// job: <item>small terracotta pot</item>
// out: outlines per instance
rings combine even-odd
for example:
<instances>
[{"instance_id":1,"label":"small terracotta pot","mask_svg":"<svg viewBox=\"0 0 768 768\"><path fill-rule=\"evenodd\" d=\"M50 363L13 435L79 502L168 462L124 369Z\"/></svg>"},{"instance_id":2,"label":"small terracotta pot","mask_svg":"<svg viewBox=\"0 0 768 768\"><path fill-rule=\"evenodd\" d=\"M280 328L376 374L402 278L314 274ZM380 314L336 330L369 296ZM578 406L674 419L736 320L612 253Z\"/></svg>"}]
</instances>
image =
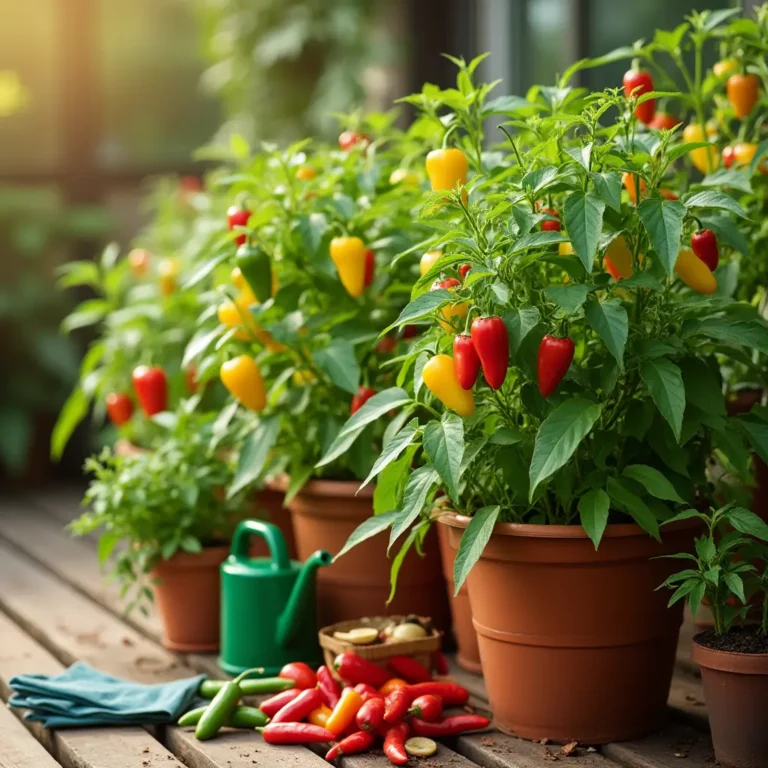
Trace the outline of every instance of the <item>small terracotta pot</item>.
<instances>
[{"instance_id":1,"label":"small terracotta pot","mask_svg":"<svg viewBox=\"0 0 768 768\"><path fill-rule=\"evenodd\" d=\"M766 724L766 713L768 709L768 654L743 654L711 649L696 642L695 637L692 648L692 660L698 663L700 667L716 760L721 764L730 768L764 768L768 761L768 728Z\"/></svg>"},{"instance_id":2,"label":"small terracotta pot","mask_svg":"<svg viewBox=\"0 0 768 768\"><path fill-rule=\"evenodd\" d=\"M465 582L458 594L454 595L455 586L453 578L453 570L456 551L450 547L448 529L445 525L438 525L437 530L444 576L446 582L453 626L453 632L458 648L457 661L465 669L474 673L482 673L477 634L473 624L468 589Z\"/></svg>"},{"instance_id":3,"label":"small terracotta pot","mask_svg":"<svg viewBox=\"0 0 768 768\"><path fill-rule=\"evenodd\" d=\"M200 554L180 552L166 561L161 560L151 574L161 582L152 587L163 625L162 643L167 649L183 652L216 652L219 648L220 612L220 566L229 554L229 546L204 547Z\"/></svg>"},{"instance_id":4,"label":"small terracotta pot","mask_svg":"<svg viewBox=\"0 0 768 768\"><path fill-rule=\"evenodd\" d=\"M367 616L413 613L431 617L435 626L444 632L450 629L450 616L436 533L432 530L423 543L424 557L411 550L405 558L399 573L397 591L391 605L385 605L390 591L390 559L386 556L390 531L384 531L354 548L329 567L321 569L317 575L318 625L323 626ZM289 505L295 534L298 559L304 562L315 550L324 549L336 554L340 551L355 528L373 515L373 488L367 487L356 496L359 482L314 480L306 484Z\"/></svg>"},{"instance_id":5,"label":"small terracotta pot","mask_svg":"<svg viewBox=\"0 0 768 768\"><path fill-rule=\"evenodd\" d=\"M247 516L267 521L277 526L281 532L285 540L290 558L295 560L297 556L295 539L291 515L288 509L283 506L285 495L285 491L271 486L257 492L253 500L249 505L249 512ZM266 543L261 537L251 537L249 552L252 557L269 557L269 551Z\"/></svg>"},{"instance_id":6,"label":"small terracotta pot","mask_svg":"<svg viewBox=\"0 0 768 768\"><path fill-rule=\"evenodd\" d=\"M667 610L668 594L655 590L678 566L674 560L651 558L692 549L697 520L669 525L661 545L635 524L608 525L598 552L580 526L497 524L481 558L471 571L467 580L489 699L497 727L502 731L530 739L597 744L639 738L659 728L664 720L682 614L682 603ZM470 518L445 513L439 523L448 526L450 546L456 551Z\"/></svg>"}]
</instances>

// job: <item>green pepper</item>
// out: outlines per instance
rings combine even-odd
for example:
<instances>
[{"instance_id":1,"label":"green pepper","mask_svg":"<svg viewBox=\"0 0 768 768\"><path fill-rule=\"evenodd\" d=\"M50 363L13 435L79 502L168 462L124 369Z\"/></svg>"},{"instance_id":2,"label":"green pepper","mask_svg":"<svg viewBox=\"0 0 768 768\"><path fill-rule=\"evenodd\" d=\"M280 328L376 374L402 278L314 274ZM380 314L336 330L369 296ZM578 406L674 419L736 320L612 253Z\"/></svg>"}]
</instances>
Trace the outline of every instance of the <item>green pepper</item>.
<instances>
[{"instance_id":1,"label":"green pepper","mask_svg":"<svg viewBox=\"0 0 768 768\"><path fill-rule=\"evenodd\" d=\"M240 270L247 283L260 303L267 301L272 295L272 271L269 256L264 250L257 246L246 243L239 247L236 253L236 265Z\"/></svg>"},{"instance_id":2,"label":"green pepper","mask_svg":"<svg viewBox=\"0 0 768 768\"><path fill-rule=\"evenodd\" d=\"M295 683L293 680L277 677L243 680L240 684L241 691L243 696L251 696L281 692L294 687ZM211 680L209 679L202 682L198 691L199 696L206 699L213 699L223 686L230 682L227 680Z\"/></svg>"},{"instance_id":3,"label":"green pepper","mask_svg":"<svg viewBox=\"0 0 768 768\"><path fill-rule=\"evenodd\" d=\"M196 727L195 736L198 740L206 740L212 738L225 725L228 718L237 705L242 695L240 684L247 676L258 674L263 670L257 668L247 670L233 680L224 684L204 711Z\"/></svg>"},{"instance_id":4,"label":"green pepper","mask_svg":"<svg viewBox=\"0 0 768 768\"><path fill-rule=\"evenodd\" d=\"M269 720L266 714L261 710L257 708L245 706L238 706L230 713L225 722L226 726L237 728L253 728L265 726ZM177 724L182 727L187 726L197 725L208 707L204 706L191 710L186 713L179 719Z\"/></svg>"}]
</instances>

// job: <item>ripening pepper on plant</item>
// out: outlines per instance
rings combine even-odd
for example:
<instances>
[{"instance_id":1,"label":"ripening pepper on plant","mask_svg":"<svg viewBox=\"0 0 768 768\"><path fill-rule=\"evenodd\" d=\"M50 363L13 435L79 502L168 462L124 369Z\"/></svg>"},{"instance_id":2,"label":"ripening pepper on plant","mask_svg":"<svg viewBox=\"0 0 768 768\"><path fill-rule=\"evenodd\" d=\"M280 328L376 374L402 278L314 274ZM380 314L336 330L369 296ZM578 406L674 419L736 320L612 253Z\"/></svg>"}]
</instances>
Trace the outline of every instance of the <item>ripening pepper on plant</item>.
<instances>
[{"instance_id":1,"label":"ripening pepper on plant","mask_svg":"<svg viewBox=\"0 0 768 768\"><path fill-rule=\"evenodd\" d=\"M358 146L365 150L370 143L370 137L365 134L349 130L343 132L339 135L338 142L340 148L344 151L348 152Z\"/></svg>"},{"instance_id":2,"label":"ripening pepper on plant","mask_svg":"<svg viewBox=\"0 0 768 768\"><path fill-rule=\"evenodd\" d=\"M120 392L112 392L107 395L105 403L108 416L114 425L119 426L129 421L133 413L133 402L127 394Z\"/></svg>"},{"instance_id":3,"label":"ripening pepper on plant","mask_svg":"<svg viewBox=\"0 0 768 768\"><path fill-rule=\"evenodd\" d=\"M376 390L372 388L364 386L360 386L356 395L352 399L350 409L350 415L355 413L372 397L376 394Z\"/></svg>"},{"instance_id":4,"label":"ripening pepper on plant","mask_svg":"<svg viewBox=\"0 0 768 768\"><path fill-rule=\"evenodd\" d=\"M757 102L759 95L759 88L760 82L758 76L752 73L744 74L731 74L727 81L726 86L728 98L733 108L737 118L742 119L748 116Z\"/></svg>"},{"instance_id":5,"label":"ripening pepper on plant","mask_svg":"<svg viewBox=\"0 0 768 768\"><path fill-rule=\"evenodd\" d=\"M472 393L462 388L457 378L454 360L449 356L442 353L431 358L425 365L423 369L423 380L428 389L448 408L454 411L461 416L471 416L475 409L475 401Z\"/></svg>"},{"instance_id":6,"label":"ripening pepper on plant","mask_svg":"<svg viewBox=\"0 0 768 768\"><path fill-rule=\"evenodd\" d=\"M702 229L693 233L691 237L691 247L695 255L702 261L703 261L712 272L717 268L719 261L719 252L717 240L715 233L709 229Z\"/></svg>"},{"instance_id":7,"label":"ripening pepper on plant","mask_svg":"<svg viewBox=\"0 0 768 768\"><path fill-rule=\"evenodd\" d=\"M624 172L622 175L622 182L628 193L633 204L637 206L638 199L637 188L639 187L640 193L640 197L643 197L647 189L647 185L644 179L630 172ZM638 178L639 180L639 185L637 183Z\"/></svg>"},{"instance_id":8,"label":"ripening pepper on plant","mask_svg":"<svg viewBox=\"0 0 768 768\"><path fill-rule=\"evenodd\" d=\"M651 129L660 130L665 129L670 130L676 127L681 122L676 116L666 112L656 112L653 118L648 125Z\"/></svg>"},{"instance_id":9,"label":"ripening pepper on plant","mask_svg":"<svg viewBox=\"0 0 768 768\"><path fill-rule=\"evenodd\" d=\"M262 411L266 405L266 388L258 365L254 359L247 355L242 355L225 362L221 367L220 374L221 381L230 393L245 407L256 412Z\"/></svg>"},{"instance_id":10,"label":"ripening pepper on plant","mask_svg":"<svg viewBox=\"0 0 768 768\"><path fill-rule=\"evenodd\" d=\"M269 256L263 249L256 245L245 243L238 248L235 259L237 268L259 303L265 303L272 295L273 281L271 263Z\"/></svg>"},{"instance_id":11,"label":"ripening pepper on plant","mask_svg":"<svg viewBox=\"0 0 768 768\"><path fill-rule=\"evenodd\" d=\"M128 262L135 277L144 277L148 272L150 260L150 255L148 251L140 248L136 248L131 251L128 256Z\"/></svg>"},{"instance_id":12,"label":"ripening pepper on plant","mask_svg":"<svg viewBox=\"0 0 768 768\"><path fill-rule=\"evenodd\" d=\"M624 279L631 277L633 273L632 255L623 236L619 236L613 240L606 251L603 262L605 268L613 278L617 280Z\"/></svg>"},{"instance_id":13,"label":"ripening pepper on plant","mask_svg":"<svg viewBox=\"0 0 768 768\"><path fill-rule=\"evenodd\" d=\"M738 70L738 62L732 58L726 58L728 59L723 59L715 63L713 67L713 73L717 78L722 79L735 72Z\"/></svg>"},{"instance_id":14,"label":"ripening pepper on plant","mask_svg":"<svg viewBox=\"0 0 768 768\"><path fill-rule=\"evenodd\" d=\"M691 150L688 154L694 166L703 174L711 173L717 169L719 164L719 156L717 148L714 144L709 147L702 147ZM684 143L704 142L708 140L707 136L701 125L695 124L690 124L683 130L683 139Z\"/></svg>"},{"instance_id":15,"label":"ripening pepper on plant","mask_svg":"<svg viewBox=\"0 0 768 768\"><path fill-rule=\"evenodd\" d=\"M365 245L359 237L336 237L330 243L330 255L336 267L340 280L349 294L354 297L359 297L363 294L365 286L366 262L367 262Z\"/></svg>"},{"instance_id":16,"label":"ripening pepper on plant","mask_svg":"<svg viewBox=\"0 0 768 768\"><path fill-rule=\"evenodd\" d=\"M466 301L459 301L442 308L441 313L443 320L438 321L442 328L448 333L455 333L454 323L454 319L462 320L465 319L469 311L470 303ZM432 286L431 290L443 289L446 290L453 290L461 286L460 281L455 278L448 278L437 283Z\"/></svg>"},{"instance_id":17,"label":"ripening pepper on plant","mask_svg":"<svg viewBox=\"0 0 768 768\"><path fill-rule=\"evenodd\" d=\"M150 367L142 365L133 370L132 377L133 387L140 406L145 415L150 417L167 409L167 382L164 370L159 367Z\"/></svg>"},{"instance_id":18,"label":"ripening pepper on plant","mask_svg":"<svg viewBox=\"0 0 768 768\"><path fill-rule=\"evenodd\" d=\"M548 334L544 336L539 347L537 359L537 374L539 389L542 396L547 398L555 391L568 370L573 359L575 348L574 342L569 338L558 338Z\"/></svg>"},{"instance_id":19,"label":"ripening pepper on plant","mask_svg":"<svg viewBox=\"0 0 768 768\"><path fill-rule=\"evenodd\" d=\"M375 260L375 254L371 249L367 249L365 253L364 287L369 287L373 282L375 275L375 269L376 265Z\"/></svg>"},{"instance_id":20,"label":"ripening pepper on plant","mask_svg":"<svg viewBox=\"0 0 768 768\"><path fill-rule=\"evenodd\" d=\"M160 291L163 296L167 297L175 292L177 285L177 278L179 270L178 260L174 258L163 258L158 265L158 271Z\"/></svg>"},{"instance_id":21,"label":"ripening pepper on plant","mask_svg":"<svg viewBox=\"0 0 768 768\"><path fill-rule=\"evenodd\" d=\"M541 231L561 231L562 227L561 223L559 220L559 214L553 208L544 208L541 212L555 218L544 219L541 223Z\"/></svg>"},{"instance_id":22,"label":"ripening pepper on plant","mask_svg":"<svg viewBox=\"0 0 768 768\"><path fill-rule=\"evenodd\" d=\"M455 189L466 184L467 179L468 165L467 157L462 150L455 148L444 148L431 151L426 157L426 170L433 191Z\"/></svg>"},{"instance_id":23,"label":"ripening pepper on plant","mask_svg":"<svg viewBox=\"0 0 768 768\"><path fill-rule=\"evenodd\" d=\"M495 390L500 389L506 379L509 356L509 341L506 326L501 318L497 316L476 318L471 325L471 338L481 363L484 376L489 386Z\"/></svg>"},{"instance_id":24,"label":"ripening pepper on plant","mask_svg":"<svg viewBox=\"0 0 768 768\"><path fill-rule=\"evenodd\" d=\"M424 253L421 258L419 263L420 275L423 276L430 270L441 256L443 251L437 250L433 250Z\"/></svg>"},{"instance_id":25,"label":"ripening pepper on plant","mask_svg":"<svg viewBox=\"0 0 768 768\"><path fill-rule=\"evenodd\" d=\"M464 390L471 390L475 384L481 365L475 346L471 337L463 334L458 334L454 337L453 346L454 366L458 383Z\"/></svg>"},{"instance_id":26,"label":"ripening pepper on plant","mask_svg":"<svg viewBox=\"0 0 768 768\"><path fill-rule=\"evenodd\" d=\"M674 268L681 280L692 289L702 294L708 295L717 292L717 281L707 264L695 255L693 251L688 249L682 249L679 254Z\"/></svg>"},{"instance_id":27,"label":"ripening pepper on plant","mask_svg":"<svg viewBox=\"0 0 768 768\"><path fill-rule=\"evenodd\" d=\"M647 71L631 69L625 73L623 80L624 91L627 98L631 96L638 97L655 90L652 75ZM655 99L650 99L637 105L634 113L638 120L648 125L653 119L655 111Z\"/></svg>"}]
</instances>

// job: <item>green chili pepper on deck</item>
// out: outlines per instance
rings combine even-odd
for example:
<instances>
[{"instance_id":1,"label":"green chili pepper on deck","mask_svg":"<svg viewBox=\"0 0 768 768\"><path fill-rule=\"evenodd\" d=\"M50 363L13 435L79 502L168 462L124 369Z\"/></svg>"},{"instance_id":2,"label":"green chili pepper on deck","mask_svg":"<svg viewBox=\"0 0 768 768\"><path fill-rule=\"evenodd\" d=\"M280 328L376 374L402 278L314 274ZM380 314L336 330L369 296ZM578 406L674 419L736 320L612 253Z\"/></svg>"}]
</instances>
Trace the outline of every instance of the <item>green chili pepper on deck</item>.
<instances>
[{"instance_id":1,"label":"green chili pepper on deck","mask_svg":"<svg viewBox=\"0 0 768 768\"><path fill-rule=\"evenodd\" d=\"M276 677L253 679L243 680L240 684L241 691L243 696L249 696L276 693L292 688L296 683L292 680ZM198 693L199 696L206 699L213 699L216 695L229 681L227 680L206 680L201 683Z\"/></svg>"},{"instance_id":2,"label":"green chili pepper on deck","mask_svg":"<svg viewBox=\"0 0 768 768\"><path fill-rule=\"evenodd\" d=\"M199 721L195 730L195 737L199 740L206 740L212 738L225 725L228 718L237 706L242 694L240 682L250 675L259 674L261 669L248 669L233 680L224 684L206 708Z\"/></svg>"},{"instance_id":3,"label":"green chili pepper on deck","mask_svg":"<svg viewBox=\"0 0 768 768\"><path fill-rule=\"evenodd\" d=\"M240 728L253 728L265 726L269 720L266 714L258 708L245 706L238 706L233 710L225 721L225 725L229 727ZM182 727L197 725L208 707L204 706L188 711L179 719L177 724Z\"/></svg>"}]
</instances>

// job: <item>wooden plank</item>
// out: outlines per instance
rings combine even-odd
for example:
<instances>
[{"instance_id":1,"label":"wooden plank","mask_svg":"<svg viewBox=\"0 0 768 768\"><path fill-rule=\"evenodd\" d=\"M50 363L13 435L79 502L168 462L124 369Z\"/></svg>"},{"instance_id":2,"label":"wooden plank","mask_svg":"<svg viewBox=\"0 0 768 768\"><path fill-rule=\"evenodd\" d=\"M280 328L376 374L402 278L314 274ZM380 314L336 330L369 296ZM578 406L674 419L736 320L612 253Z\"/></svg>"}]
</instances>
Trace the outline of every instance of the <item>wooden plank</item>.
<instances>
[{"instance_id":1,"label":"wooden plank","mask_svg":"<svg viewBox=\"0 0 768 768\"><path fill-rule=\"evenodd\" d=\"M601 750L610 758L630 768L712 768L714 761L714 754L709 737L693 728L681 725L669 727L654 735L642 740L607 745Z\"/></svg>"},{"instance_id":2,"label":"wooden plank","mask_svg":"<svg viewBox=\"0 0 768 768\"><path fill-rule=\"evenodd\" d=\"M705 702L702 683L700 679L679 670L673 677L668 703L674 718L705 732L709 729L708 717Z\"/></svg>"},{"instance_id":3,"label":"wooden plank","mask_svg":"<svg viewBox=\"0 0 768 768\"><path fill-rule=\"evenodd\" d=\"M45 747L66 768L182 768L181 764L146 731L136 726L53 730L42 729L41 723L17 722L22 730L26 729L42 743L37 745L42 752L37 761L31 764L36 768L50 768L57 763L51 758L45 763ZM57 659L26 634L6 616L0 613L0 696L6 701L11 693L7 681L16 674L38 673L56 675L65 669ZM22 711L1 709L0 715L0 766L4 767L5 743L3 724L7 716L13 718L12 712L21 717ZM36 743L31 736L26 736L32 743Z\"/></svg>"},{"instance_id":4,"label":"wooden plank","mask_svg":"<svg viewBox=\"0 0 768 768\"><path fill-rule=\"evenodd\" d=\"M0 768L59 768L59 765L40 743L31 735L20 721L6 708L0 706Z\"/></svg>"}]
</instances>

